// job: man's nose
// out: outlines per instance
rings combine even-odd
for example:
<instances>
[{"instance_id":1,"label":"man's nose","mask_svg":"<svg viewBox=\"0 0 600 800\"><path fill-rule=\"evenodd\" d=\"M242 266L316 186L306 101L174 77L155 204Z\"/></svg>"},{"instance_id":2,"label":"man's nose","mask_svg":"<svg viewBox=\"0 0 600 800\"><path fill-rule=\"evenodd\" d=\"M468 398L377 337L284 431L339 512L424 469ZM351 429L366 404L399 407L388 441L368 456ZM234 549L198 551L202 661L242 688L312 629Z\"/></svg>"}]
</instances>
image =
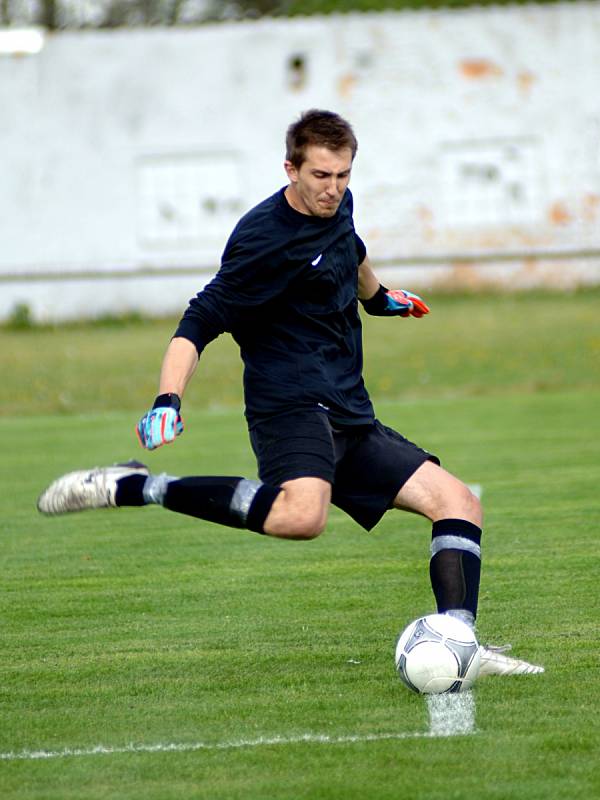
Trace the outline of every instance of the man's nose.
<instances>
[{"instance_id":1,"label":"man's nose","mask_svg":"<svg viewBox=\"0 0 600 800\"><path fill-rule=\"evenodd\" d=\"M338 180L336 176L332 176L329 182L326 190L329 195L333 196L337 196L339 193Z\"/></svg>"}]
</instances>

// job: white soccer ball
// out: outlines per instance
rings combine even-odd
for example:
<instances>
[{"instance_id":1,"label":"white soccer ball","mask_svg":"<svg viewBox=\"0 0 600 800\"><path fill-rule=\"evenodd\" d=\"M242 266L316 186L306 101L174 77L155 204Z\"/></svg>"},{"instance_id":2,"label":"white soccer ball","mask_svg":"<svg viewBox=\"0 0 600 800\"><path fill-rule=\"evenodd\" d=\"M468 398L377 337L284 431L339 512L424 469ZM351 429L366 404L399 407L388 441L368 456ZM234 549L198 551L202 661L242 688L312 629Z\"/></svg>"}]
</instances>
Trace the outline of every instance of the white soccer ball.
<instances>
[{"instance_id":1,"label":"white soccer ball","mask_svg":"<svg viewBox=\"0 0 600 800\"><path fill-rule=\"evenodd\" d=\"M396 668L399 676L405 685L414 692L430 694L461 692L471 688L479 673L480 663L479 645L473 631L465 622L446 614L432 614L417 619L408 625L397 640L395 655Z\"/></svg>"}]
</instances>

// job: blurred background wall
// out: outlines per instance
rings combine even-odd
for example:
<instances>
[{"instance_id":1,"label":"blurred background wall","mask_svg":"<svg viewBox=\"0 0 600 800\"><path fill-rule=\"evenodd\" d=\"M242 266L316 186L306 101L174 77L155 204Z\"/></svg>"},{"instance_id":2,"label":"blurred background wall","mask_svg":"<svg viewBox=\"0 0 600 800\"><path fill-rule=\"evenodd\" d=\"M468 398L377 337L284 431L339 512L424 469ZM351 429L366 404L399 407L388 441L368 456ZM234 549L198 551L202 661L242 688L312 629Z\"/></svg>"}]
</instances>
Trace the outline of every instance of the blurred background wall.
<instances>
[{"instance_id":1,"label":"blurred background wall","mask_svg":"<svg viewBox=\"0 0 600 800\"><path fill-rule=\"evenodd\" d=\"M26 304L35 320L46 321L136 311L154 314L177 313L215 272L228 233L245 210L283 185L284 134L288 123L309 107L328 107L351 119L360 143L352 179L357 225L383 278L415 287L446 285L572 286L600 282L600 4L588 3L342 15L211 24L198 27L44 33L34 31L38 44L31 52L0 32L0 319L7 319L19 304Z\"/></svg>"}]
</instances>

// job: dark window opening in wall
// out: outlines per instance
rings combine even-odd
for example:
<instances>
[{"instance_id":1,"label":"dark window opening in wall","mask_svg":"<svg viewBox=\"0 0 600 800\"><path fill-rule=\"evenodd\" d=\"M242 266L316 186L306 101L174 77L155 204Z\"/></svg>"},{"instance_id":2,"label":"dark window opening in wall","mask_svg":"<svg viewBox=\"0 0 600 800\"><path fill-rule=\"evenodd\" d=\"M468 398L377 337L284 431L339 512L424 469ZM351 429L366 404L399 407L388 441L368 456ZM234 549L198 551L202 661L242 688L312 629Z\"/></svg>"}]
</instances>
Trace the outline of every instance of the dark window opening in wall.
<instances>
[{"instance_id":1,"label":"dark window opening in wall","mask_svg":"<svg viewBox=\"0 0 600 800\"><path fill-rule=\"evenodd\" d=\"M290 56L287 63L287 77L288 87L295 91L299 91L305 87L307 80L307 64L306 57L302 54L297 53Z\"/></svg>"}]
</instances>

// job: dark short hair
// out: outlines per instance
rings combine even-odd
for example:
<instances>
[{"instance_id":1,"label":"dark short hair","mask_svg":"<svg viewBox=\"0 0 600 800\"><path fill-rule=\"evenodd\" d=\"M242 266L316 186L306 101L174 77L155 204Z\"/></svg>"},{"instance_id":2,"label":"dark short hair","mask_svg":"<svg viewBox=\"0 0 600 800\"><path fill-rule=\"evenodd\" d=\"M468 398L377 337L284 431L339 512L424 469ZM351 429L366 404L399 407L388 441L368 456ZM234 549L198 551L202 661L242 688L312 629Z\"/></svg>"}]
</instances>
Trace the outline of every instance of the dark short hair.
<instances>
[{"instance_id":1,"label":"dark short hair","mask_svg":"<svg viewBox=\"0 0 600 800\"><path fill-rule=\"evenodd\" d=\"M321 146L336 151L346 147L351 150L353 160L356 154L358 146L356 138L351 125L344 119L334 112L324 110L312 109L301 114L300 118L289 126L286 136L286 159L292 163L296 168L300 168L306 157L306 148L311 145Z\"/></svg>"}]
</instances>

